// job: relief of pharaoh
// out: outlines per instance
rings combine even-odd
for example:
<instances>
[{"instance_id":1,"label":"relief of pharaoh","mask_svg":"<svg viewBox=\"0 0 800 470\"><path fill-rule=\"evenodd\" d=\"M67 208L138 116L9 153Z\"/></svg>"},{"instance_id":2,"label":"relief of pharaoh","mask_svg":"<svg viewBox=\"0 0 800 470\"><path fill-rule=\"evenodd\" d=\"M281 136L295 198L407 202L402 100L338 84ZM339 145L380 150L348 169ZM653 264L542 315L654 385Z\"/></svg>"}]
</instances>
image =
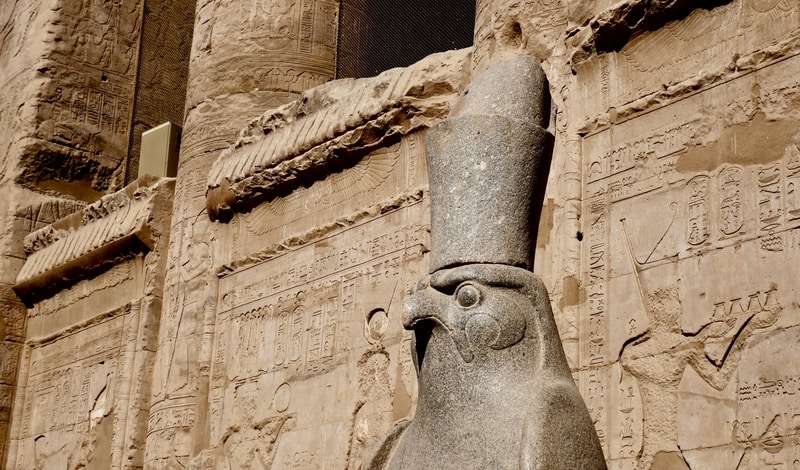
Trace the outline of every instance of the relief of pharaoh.
<instances>
[{"instance_id":1,"label":"relief of pharaoh","mask_svg":"<svg viewBox=\"0 0 800 470\"><path fill-rule=\"evenodd\" d=\"M591 418L574 382L564 354L544 284L531 270L533 249L552 146L552 136L547 130L551 118L547 80L536 59L523 57L494 66L474 80L449 119L433 127L427 135L428 166L431 190L431 274L423 278L408 298L403 326L414 331L413 355L419 377L419 400L414 419L400 422L379 445L363 468L372 469L606 469L605 461Z\"/></svg>"}]
</instances>

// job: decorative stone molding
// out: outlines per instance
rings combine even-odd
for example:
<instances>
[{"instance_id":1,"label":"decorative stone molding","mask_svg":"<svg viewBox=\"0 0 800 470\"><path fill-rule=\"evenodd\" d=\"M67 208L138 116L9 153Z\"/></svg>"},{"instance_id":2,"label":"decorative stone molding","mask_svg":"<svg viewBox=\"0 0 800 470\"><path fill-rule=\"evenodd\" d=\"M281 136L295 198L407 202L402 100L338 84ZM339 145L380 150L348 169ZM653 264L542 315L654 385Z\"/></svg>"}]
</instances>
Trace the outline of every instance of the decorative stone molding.
<instances>
[{"instance_id":1,"label":"decorative stone molding","mask_svg":"<svg viewBox=\"0 0 800 470\"><path fill-rule=\"evenodd\" d=\"M298 100L267 113L241 133L237 142L221 154L209 173L207 200L210 218L226 222L236 212L246 212L263 202L353 165L363 156L376 149L397 141L402 136L446 118L455 99L465 84L471 50L466 49L433 55L408 68L390 70L372 78L355 80L339 80L308 91Z\"/></svg>"},{"instance_id":2,"label":"decorative stone molding","mask_svg":"<svg viewBox=\"0 0 800 470\"><path fill-rule=\"evenodd\" d=\"M696 8L711 9L731 2L728 0L704 0L696 1L678 0L658 1L626 0L614 4L613 6L602 11L591 12L586 6L572 8L571 20L582 23L567 32L569 39L568 43L573 50L572 55L572 62L582 62L592 55L619 50L628 43L631 38L646 31L655 31L672 21L683 19Z\"/></svg>"},{"instance_id":3,"label":"decorative stone molding","mask_svg":"<svg viewBox=\"0 0 800 470\"><path fill-rule=\"evenodd\" d=\"M161 231L154 227L153 212L172 199L174 179L160 179L147 175L140 178L120 191L106 196L82 210L28 235L24 241L25 250L29 255L18 276L14 291L29 306L81 280L89 278L132 254L151 251Z\"/></svg>"}]
</instances>

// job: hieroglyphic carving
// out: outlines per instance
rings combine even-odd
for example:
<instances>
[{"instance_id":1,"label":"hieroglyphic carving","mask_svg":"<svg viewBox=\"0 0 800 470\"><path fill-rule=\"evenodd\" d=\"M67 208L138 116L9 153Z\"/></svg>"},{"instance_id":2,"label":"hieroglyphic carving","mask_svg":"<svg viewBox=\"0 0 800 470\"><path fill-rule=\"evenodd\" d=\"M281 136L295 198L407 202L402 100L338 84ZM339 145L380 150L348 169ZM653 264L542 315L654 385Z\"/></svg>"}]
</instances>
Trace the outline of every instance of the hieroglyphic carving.
<instances>
[{"instance_id":1,"label":"hieroglyphic carving","mask_svg":"<svg viewBox=\"0 0 800 470\"><path fill-rule=\"evenodd\" d=\"M785 175L786 184L785 185L786 192L785 203L785 215L788 223L794 225L800 217L800 134L793 138L787 147L787 156L784 157L786 162Z\"/></svg>"},{"instance_id":2,"label":"hieroglyphic carving","mask_svg":"<svg viewBox=\"0 0 800 470\"><path fill-rule=\"evenodd\" d=\"M290 369L306 374L327 372L334 364L338 354L347 352L337 326L339 313L353 302L346 301L353 296L347 292L355 287L353 280L348 278L357 278L361 282L378 283L392 280L400 275L401 263L406 257L394 247L388 253L375 258L370 257L366 263L354 265L338 276L320 282L302 275L294 278L293 268L268 278L285 282L289 285L299 285L305 277L307 287L296 287L279 295L273 294L254 301L246 301L248 293L255 294L259 292L249 285L223 295L223 304L237 300L236 305L246 305L221 314L222 326L227 332L235 351L229 351L228 357L236 359L225 366L230 380L255 374L261 370L271 372L283 369ZM326 270L310 271L318 280ZM335 270L343 269L337 260ZM261 295L270 290L260 290ZM352 261L346 260L345 266Z\"/></svg>"},{"instance_id":3,"label":"hieroglyphic carving","mask_svg":"<svg viewBox=\"0 0 800 470\"><path fill-rule=\"evenodd\" d=\"M165 408L159 409L151 413L148 422L148 435L157 432L169 429L189 427L195 423L196 419L196 411L190 408L179 406Z\"/></svg>"},{"instance_id":4,"label":"hieroglyphic carving","mask_svg":"<svg viewBox=\"0 0 800 470\"><path fill-rule=\"evenodd\" d=\"M687 230L687 241L692 245L699 245L706 241L710 234L709 200L710 192L710 179L708 176L700 175L691 179L688 184L687 219L688 217Z\"/></svg>"},{"instance_id":5,"label":"hieroglyphic carving","mask_svg":"<svg viewBox=\"0 0 800 470\"><path fill-rule=\"evenodd\" d=\"M607 257L608 243L608 193L601 189L589 201L589 211L591 215L590 228L587 235L589 284L588 288L589 322L589 350L584 352L584 363L589 366L599 366L604 364L607 359L605 352L606 304L605 282L607 278L608 261Z\"/></svg>"},{"instance_id":6,"label":"hieroglyphic carving","mask_svg":"<svg viewBox=\"0 0 800 470\"><path fill-rule=\"evenodd\" d=\"M731 437L736 446L732 456L737 469L762 468L796 468L800 461L800 442L796 432L800 424L800 410L797 399L800 372L797 367L797 327L772 333L768 341L759 342L742 362L736 393L737 412L734 421L727 423L731 430ZM780 356L780 364L759 365L763 357Z\"/></svg>"},{"instance_id":7,"label":"hieroglyphic carving","mask_svg":"<svg viewBox=\"0 0 800 470\"><path fill-rule=\"evenodd\" d=\"M0 345L0 356L3 359L0 363L0 385L13 385L16 381L16 376L18 368L18 360L20 345L9 342L2 342Z\"/></svg>"},{"instance_id":8,"label":"hieroglyphic carving","mask_svg":"<svg viewBox=\"0 0 800 470\"><path fill-rule=\"evenodd\" d=\"M26 465L43 465L49 460L74 463L81 458L82 443L102 420L114 411L120 378L119 357L123 331L123 322L121 317L113 321L76 333L80 340L74 346L69 336L52 342L34 346L31 356L31 366L23 416L21 439L25 442L17 459L19 469ZM38 450L29 454L24 453L25 448Z\"/></svg>"},{"instance_id":9,"label":"hieroglyphic carving","mask_svg":"<svg viewBox=\"0 0 800 470\"><path fill-rule=\"evenodd\" d=\"M295 40L298 36L297 30L298 22L298 0L281 0L274 2L257 1L253 3L248 17L249 21L249 31L244 31L239 34L256 32L277 42L281 39L288 40ZM279 49L276 46L274 50Z\"/></svg>"},{"instance_id":10,"label":"hieroglyphic carving","mask_svg":"<svg viewBox=\"0 0 800 470\"><path fill-rule=\"evenodd\" d=\"M782 179L781 164L772 165L759 167L757 172L758 192L759 234L763 236L761 244L763 250L770 251L783 251L783 238L776 232L781 228L783 216Z\"/></svg>"},{"instance_id":11,"label":"hieroglyphic carving","mask_svg":"<svg viewBox=\"0 0 800 470\"><path fill-rule=\"evenodd\" d=\"M717 182L718 186L719 212L718 219L719 229L723 236L732 236L742 229L744 221L744 203L742 199L743 170L737 167L727 167L720 171Z\"/></svg>"},{"instance_id":12,"label":"hieroglyphic carving","mask_svg":"<svg viewBox=\"0 0 800 470\"><path fill-rule=\"evenodd\" d=\"M683 312L678 289L673 286L657 288L643 295L646 302L644 306L652 322L650 328L644 334L628 339L620 355L620 363L625 370L635 378L641 392L644 422L641 455L637 468L643 470L654 468L654 462L668 459L685 462L677 445L678 430L677 425L678 389L685 367L690 366L714 389L723 390L738 366L745 342L753 331L771 326L777 321L782 308L775 302L765 305L756 312L751 314L727 346L725 354L718 363L713 362L705 352L706 341L724 337L736 324L735 319L729 317L709 324L696 334L686 334L681 331L680 323ZM689 468L685 463L681 468Z\"/></svg>"},{"instance_id":13,"label":"hieroglyphic carving","mask_svg":"<svg viewBox=\"0 0 800 470\"><path fill-rule=\"evenodd\" d=\"M798 209L789 209L790 204L794 207L797 190L798 166L785 158L782 162L756 167L745 167L726 165L717 173L711 176L703 174L694 177L687 184L687 242L698 250L707 240L712 245L723 241L727 244L758 237L764 251L782 251L786 245L784 241L785 234L800 225ZM745 219L745 212L753 209L759 214L754 226ZM711 223L715 228L716 236L710 237Z\"/></svg>"},{"instance_id":14,"label":"hieroglyphic carving","mask_svg":"<svg viewBox=\"0 0 800 470\"><path fill-rule=\"evenodd\" d=\"M608 412L606 404L607 395L603 369L610 359L608 352L608 336L607 285L609 262L608 254L609 244L609 224L610 192L601 185L593 185L586 209L589 216L588 227L584 241L588 278L586 289L587 301L587 309L582 321L584 326L581 330L581 368L588 370L581 379L582 390L602 445L606 448L608 433L607 424Z\"/></svg>"},{"instance_id":15,"label":"hieroglyphic carving","mask_svg":"<svg viewBox=\"0 0 800 470\"><path fill-rule=\"evenodd\" d=\"M394 376L410 401L410 390L414 389L413 366L406 364L411 383L406 384L401 364L389 360L400 347L399 312L404 288L422 260L420 245L426 226L396 224L420 209L417 205L395 211L347 229L342 233L303 246L286 255L244 267L221 277L210 395L210 407L212 446L222 445L231 463L244 457L245 447L233 448L227 435L245 437L247 425L237 432L236 404L245 393L271 396L271 402L255 405L247 420L270 422L277 417L292 416L282 433L295 436L286 448L276 447L277 454L270 454L275 468L304 468L320 466L359 466L371 445L409 405L393 403ZM341 399L341 393L321 396L316 405L294 398L296 392L338 382L342 364L351 359L364 378L346 385L353 404L344 407L327 402ZM317 447L301 436L320 426L336 428L337 447ZM364 338L353 335L360 329L364 330Z\"/></svg>"},{"instance_id":16,"label":"hieroglyphic carving","mask_svg":"<svg viewBox=\"0 0 800 470\"><path fill-rule=\"evenodd\" d=\"M273 468L273 464L282 435L292 429L295 419L293 415L276 416L255 425L235 430L228 438L225 443L225 452L218 460L227 463L228 468L251 468L255 465L259 468ZM300 455L296 456L297 468L313 468L312 461L304 459Z\"/></svg>"},{"instance_id":17,"label":"hieroglyphic carving","mask_svg":"<svg viewBox=\"0 0 800 470\"><path fill-rule=\"evenodd\" d=\"M54 142L66 145L73 145L80 144L74 129L74 124L85 124L90 128L111 135L127 136L129 126L131 98L125 83L117 84L108 80L98 82L86 77L84 81L74 81L57 86L53 100L53 112L52 117L54 123L52 138ZM79 78L73 74L72 78Z\"/></svg>"},{"instance_id":18,"label":"hieroglyphic carving","mask_svg":"<svg viewBox=\"0 0 800 470\"><path fill-rule=\"evenodd\" d=\"M315 4L314 0L305 0L302 2L301 13L301 19L299 39L299 51L302 53L310 53L312 50L312 44L314 32L314 26Z\"/></svg>"},{"instance_id":19,"label":"hieroglyphic carving","mask_svg":"<svg viewBox=\"0 0 800 470\"><path fill-rule=\"evenodd\" d=\"M800 393L800 376L797 375L789 376L788 375L773 379L769 379L763 378L758 381L740 383L737 389L737 400L744 401L757 400L761 398L778 396L783 395L795 395Z\"/></svg>"},{"instance_id":20,"label":"hieroglyphic carving","mask_svg":"<svg viewBox=\"0 0 800 470\"><path fill-rule=\"evenodd\" d=\"M800 443L792 433L800 426L800 413L790 413L769 414L757 416L755 420L738 421L732 422L733 432L737 442L742 448L741 453L737 456L736 469L745 469L768 468L772 469L797 468L800 464Z\"/></svg>"},{"instance_id":21,"label":"hieroglyphic carving","mask_svg":"<svg viewBox=\"0 0 800 470\"><path fill-rule=\"evenodd\" d=\"M606 252L609 268L600 280L606 284L606 299L607 337L614 351L622 351L621 362L607 373L595 374L584 359L577 374L588 402L603 393L611 416L597 427L609 426L608 443L614 468L659 468L657 464L687 465L693 468L736 467L744 454L740 468L763 468L773 460L791 469L795 440L788 428L783 435L784 450L771 455L766 449L782 427L769 424L780 409L779 398L791 393L777 385L796 373L776 374L765 359L770 353L760 352L783 327L771 328L772 322L793 322L787 314L777 319L775 311L790 304L792 295L769 284L772 272L794 272L794 258L799 243L797 214L790 215L790 205L796 207L800 152L791 134L796 132L795 114L786 114L787 132L778 131L772 120L749 123L747 113L767 105L773 117L788 112L785 95L794 96L798 89L797 77L788 77L799 62L793 54L787 62L759 63L752 73L736 74L717 85L699 88L695 93L671 101L663 99L645 112L618 117L613 110L598 120L609 119L611 124L588 127L582 142L584 162L583 210L585 311L592 311L595 278L589 263L600 259L601 247L590 231L597 218L592 212L592 199L604 189L610 192L607 211L614 222L626 216L643 226L635 236L649 245L637 252L642 259L658 259L647 264L651 282L658 279L661 285L645 285L644 294L674 288L675 294L661 292L680 319L672 334L688 347L664 348L671 352L640 351L641 361L652 360L651 370L664 372L674 365L675 374L655 379L634 371L628 356L641 347L667 341L654 335L655 322L637 311L630 293L636 287L621 240L622 232L613 225ZM743 434L730 423L755 420L741 414L752 402L751 412L765 421L759 430ZM743 90L734 109L708 116L708 103L725 101L733 90ZM713 409L709 416L717 432L697 433L690 418L705 409ZM585 358L590 356L592 323L586 315L582 318L580 344ZM598 70L602 61L616 68L621 64L600 56L591 62L594 90L604 86ZM741 145L743 135L770 134L775 146ZM663 234L661 221L668 217L667 206L673 209L673 224ZM673 394L679 406L668 411L660 408ZM694 348L696 360L681 362L680 355ZM682 453L655 458L658 453L679 447ZM775 400L775 412L763 409L767 400ZM634 407L620 405L625 397L633 397ZM736 449L718 462L726 445ZM603 97L593 96L593 104L603 101ZM666 444L657 452L656 440ZM665 386L677 376L676 385ZM743 271L732 278L726 273ZM618 380L614 368L622 368ZM739 405L725 408L736 399ZM745 2L732 2L735 9Z\"/></svg>"},{"instance_id":22,"label":"hieroglyphic carving","mask_svg":"<svg viewBox=\"0 0 800 470\"><path fill-rule=\"evenodd\" d=\"M321 85L330 79L328 75L317 73L310 71L303 71L299 72L289 67L283 67L275 65L267 65L255 68L253 72L253 78L260 90L287 93L287 97L293 94L298 94L308 89Z\"/></svg>"},{"instance_id":23,"label":"hieroglyphic carving","mask_svg":"<svg viewBox=\"0 0 800 470\"><path fill-rule=\"evenodd\" d=\"M642 434L641 430L642 412L641 397L634 380L630 375L626 374L621 377L619 385L619 394L617 395L618 405L618 418L619 420L617 441L618 445L617 450L618 454L613 457L629 458L633 458L637 456L642 444Z\"/></svg>"},{"instance_id":24,"label":"hieroglyphic carving","mask_svg":"<svg viewBox=\"0 0 800 470\"><path fill-rule=\"evenodd\" d=\"M55 10L49 29L57 36L52 48L44 55L47 65L39 69L49 78L42 90L42 99L38 105L38 115L43 124L38 130L38 137L54 145L53 152L64 153L64 159L74 158L65 147L81 151L82 158L89 158L111 170L120 164L126 155L133 109L134 84L142 15L142 2L115 3L98 0L62 2L69 5ZM82 175L56 173L52 177L81 179Z\"/></svg>"},{"instance_id":25,"label":"hieroglyphic carving","mask_svg":"<svg viewBox=\"0 0 800 470\"><path fill-rule=\"evenodd\" d=\"M688 116L680 121L669 125L642 136L638 136L615 145L610 149L596 156L592 156L589 172L591 183L607 177L617 175L628 170L632 170L642 166L642 162L652 162L647 169L655 174L662 174L671 168L657 169L659 161L684 149L687 141L691 135L691 128L699 119L693 116Z\"/></svg>"}]
</instances>

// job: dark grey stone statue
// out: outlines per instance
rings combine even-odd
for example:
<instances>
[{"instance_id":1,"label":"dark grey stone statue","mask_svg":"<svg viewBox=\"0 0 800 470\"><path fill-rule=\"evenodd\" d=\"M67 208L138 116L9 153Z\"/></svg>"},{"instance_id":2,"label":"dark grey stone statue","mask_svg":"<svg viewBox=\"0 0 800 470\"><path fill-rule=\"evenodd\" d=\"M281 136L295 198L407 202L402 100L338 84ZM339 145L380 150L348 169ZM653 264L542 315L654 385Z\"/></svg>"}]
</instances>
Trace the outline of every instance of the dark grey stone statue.
<instances>
[{"instance_id":1,"label":"dark grey stone statue","mask_svg":"<svg viewBox=\"0 0 800 470\"><path fill-rule=\"evenodd\" d=\"M541 280L532 273L532 255L553 138L545 129L550 120L548 84L536 59L524 57L495 66L474 80L455 115L430 130L427 141L431 195L431 271L410 295L404 325L415 332L413 353L419 376L419 400L414 419L399 423L364 464L367 469L605 469L606 465L594 426L569 370L552 313L547 292Z\"/></svg>"}]
</instances>

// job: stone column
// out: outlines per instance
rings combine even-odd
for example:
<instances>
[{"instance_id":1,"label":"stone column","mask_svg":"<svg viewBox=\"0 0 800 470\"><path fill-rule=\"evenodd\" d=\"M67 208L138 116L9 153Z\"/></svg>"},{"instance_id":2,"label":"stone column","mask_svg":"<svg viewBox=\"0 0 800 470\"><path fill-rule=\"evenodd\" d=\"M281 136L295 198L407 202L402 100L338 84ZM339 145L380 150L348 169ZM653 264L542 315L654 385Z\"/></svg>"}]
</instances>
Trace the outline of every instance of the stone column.
<instances>
[{"instance_id":1,"label":"stone column","mask_svg":"<svg viewBox=\"0 0 800 470\"><path fill-rule=\"evenodd\" d=\"M217 445L210 442L206 416L213 332L216 311L215 256L214 228L205 209L206 182L209 169L221 151L233 143L239 131L268 109L294 100L305 90L330 80L334 76L338 2L334 0L238 0L231 1L201 0L197 3L193 43L190 61L184 129L177 179L164 304L155 369L146 463L151 468L166 467L176 462L186 466L191 459L204 460L203 450Z\"/></svg>"}]
</instances>

